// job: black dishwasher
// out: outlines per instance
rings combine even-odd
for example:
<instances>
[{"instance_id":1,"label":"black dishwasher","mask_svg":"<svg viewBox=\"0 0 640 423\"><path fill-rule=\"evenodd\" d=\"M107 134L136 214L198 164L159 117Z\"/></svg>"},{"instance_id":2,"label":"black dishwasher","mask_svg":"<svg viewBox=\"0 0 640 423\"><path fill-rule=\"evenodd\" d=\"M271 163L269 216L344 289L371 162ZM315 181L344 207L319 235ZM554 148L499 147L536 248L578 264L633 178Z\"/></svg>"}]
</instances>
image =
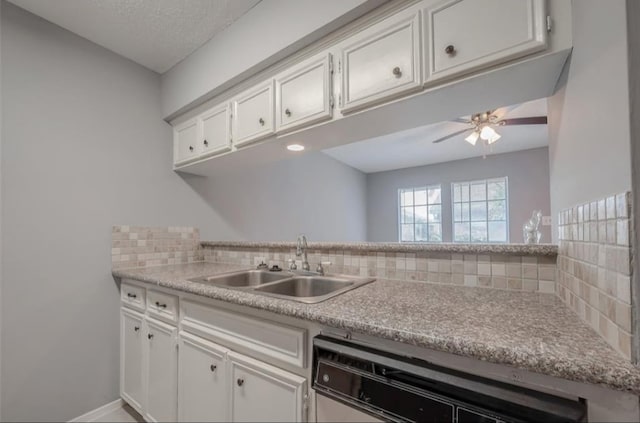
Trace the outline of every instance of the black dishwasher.
<instances>
[{"instance_id":1,"label":"black dishwasher","mask_svg":"<svg viewBox=\"0 0 640 423\"><path fill-rule=\"evenodd\" d=\"M562 398L446 368L415 358L400 356L342 340L321 335L314 338L313 386L317 393L367 413L382 420L404 422L453 422L464 423L481 422L486 423L509 422L587 422L585 402Z\"/></svg>"}]
</instances>

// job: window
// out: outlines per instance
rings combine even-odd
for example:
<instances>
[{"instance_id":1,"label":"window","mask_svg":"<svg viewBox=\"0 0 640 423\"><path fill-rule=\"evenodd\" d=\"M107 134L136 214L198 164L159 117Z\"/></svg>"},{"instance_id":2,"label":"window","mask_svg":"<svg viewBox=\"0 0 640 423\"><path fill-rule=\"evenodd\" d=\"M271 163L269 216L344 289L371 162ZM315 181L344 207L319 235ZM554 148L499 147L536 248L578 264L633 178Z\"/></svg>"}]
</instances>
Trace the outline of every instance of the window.
<instances>
[{"instance_id":1,"label":"window","mask_svg":"<svg viewBox=\"0 0 640 423\"><path fill-rule=\"evenodd\" d=\"M484 242L495 243L508 241L508 194L507 177L495 179L456 183L452 183L453 209L453 242L461 242L480 243Z\"/></svg>"},{"instance_id":2,"label":"window","mask_svg":"<svg viewBox=\"0 0 640 423\"><path fill-rule=\"evenodd\" d=\"M399 189L399 202L400 242L442 242L442 218L441 214L442 210L441 189L440 185L427 186L429 187Z\"/></svg>"}]
</instances>

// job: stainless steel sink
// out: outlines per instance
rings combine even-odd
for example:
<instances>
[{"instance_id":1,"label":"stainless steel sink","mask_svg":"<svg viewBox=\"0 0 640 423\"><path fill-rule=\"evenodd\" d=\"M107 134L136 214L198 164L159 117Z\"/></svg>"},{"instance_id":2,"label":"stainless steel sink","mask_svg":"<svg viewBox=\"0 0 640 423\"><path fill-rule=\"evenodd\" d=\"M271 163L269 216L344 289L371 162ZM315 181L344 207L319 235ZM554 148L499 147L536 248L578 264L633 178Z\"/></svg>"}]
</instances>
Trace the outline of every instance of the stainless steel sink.
<instances>
[{"instance_id":1,"label":"stainless steel sink","mask_svg":"<svg viewBox=\"0 0 640 423\"><path fill-rule=\"evenodd\" d=\"M317 274L300 274L289 272L271 272L264 270L247 270L217 275L190 279L194 282L214 285L231 289L246 290L259 294L307 303L317 303L328 299L376 280L370 279L340 275L334 276L325 276Z\"/></svg>"},{"instance_id":2,"label":"stainless steel sink","mask_svg":"<svg viewBox=\"0 0 640 423\"><path fill-rule=\"evenodd\" d=\"M350 278L308 275L310 276L298 276L278 282L265 285L255 288L254 292L266 295L293 300L306 303L317 303L341 294L347 291L354 289L367 283L373 282L374 279Z\"/></svg>"},{"instance_id":3,"label":"stainless steel sink","mask_svg":"<svg viewBox=\"0 0 640 423\"><path fill-rule=\"evenodd\" d=\"M217 285L218 286L240 288L256 286L290 278L294 276L292 273L284 272L272 272L261 270L251 270L247 271L242 271L206 277L190 279L191 281L201 283Z\"/></svg>"}]
</instances>

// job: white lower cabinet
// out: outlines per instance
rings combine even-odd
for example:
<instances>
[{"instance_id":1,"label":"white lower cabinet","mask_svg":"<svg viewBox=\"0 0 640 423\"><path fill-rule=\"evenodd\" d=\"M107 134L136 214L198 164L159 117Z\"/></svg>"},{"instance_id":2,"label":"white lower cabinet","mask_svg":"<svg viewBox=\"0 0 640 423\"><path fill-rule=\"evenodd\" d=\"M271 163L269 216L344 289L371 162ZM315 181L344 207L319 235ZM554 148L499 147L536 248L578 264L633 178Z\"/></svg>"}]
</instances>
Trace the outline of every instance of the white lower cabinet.
<instances>
[{"instance_id":1,"label":"white lower cabinet","mask_svg":"<svg viewBox=\"0 0 640 423\"><path fill-rule=\"evenodd\" d=\"M230 406L230 420L236 422L297 422L305 420L305 412L306 380L301 377L264 363L233 352L228 352L232 390Z\"/></svg>"},{"instance_id":2,"label":"white lower cabinet","mask_svg":"<svg viewBox=\"0 0 640 423\"><path fill-rule=\"evenodd\" d=\"M210 342L184 332L180 332L179 349L178 412L178 420L182 422L221 422L229 420L227 411L229 387L226 360L226 349Z\"/></svg>"},{"instance_id":3,"label":"white lower cabinet","mask_svg":"<svg viewBox=\"0 0 640 423\"><path fill-rule=\"evenodd\" d=\"M178 367L177 328L153 319L147 318L148 363L146 379L147 395L145 418L149 421L167 422L177 420L177 377Z\"/></svg>"},{"instance_id":4,"label":"white lower cabinet","mask_svg":"<svg viewBox=\"0 0 640 423\"><path fill-rule=\"evenodd\" d=\"M143 325L144 315L122 307L121 311L120 352L121 357L120 370L120 389L122 398L130 404L137 411L143 413L143 400L144 396L143 385Z\"/></svg>"}]
</instances>

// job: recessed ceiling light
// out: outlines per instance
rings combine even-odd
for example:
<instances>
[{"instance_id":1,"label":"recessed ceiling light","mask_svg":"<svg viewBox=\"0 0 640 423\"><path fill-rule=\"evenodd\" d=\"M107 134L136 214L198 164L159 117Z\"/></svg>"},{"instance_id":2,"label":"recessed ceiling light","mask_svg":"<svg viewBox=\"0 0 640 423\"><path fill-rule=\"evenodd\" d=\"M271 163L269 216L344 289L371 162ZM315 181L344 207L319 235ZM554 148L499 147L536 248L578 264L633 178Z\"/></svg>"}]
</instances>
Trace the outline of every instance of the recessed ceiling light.
<instances>
[{"instance_id":1,"label":"recessed ceiling light","mask_svg":"<svg viewBox=\"0 0 640 423\"><path fill-rule=\"evenodd\" d=\"M303 145L299 144L291 144L286 146L289 151L300 152L298 151L302 151L306 148Z\"/></svg>"}]
</instances>

